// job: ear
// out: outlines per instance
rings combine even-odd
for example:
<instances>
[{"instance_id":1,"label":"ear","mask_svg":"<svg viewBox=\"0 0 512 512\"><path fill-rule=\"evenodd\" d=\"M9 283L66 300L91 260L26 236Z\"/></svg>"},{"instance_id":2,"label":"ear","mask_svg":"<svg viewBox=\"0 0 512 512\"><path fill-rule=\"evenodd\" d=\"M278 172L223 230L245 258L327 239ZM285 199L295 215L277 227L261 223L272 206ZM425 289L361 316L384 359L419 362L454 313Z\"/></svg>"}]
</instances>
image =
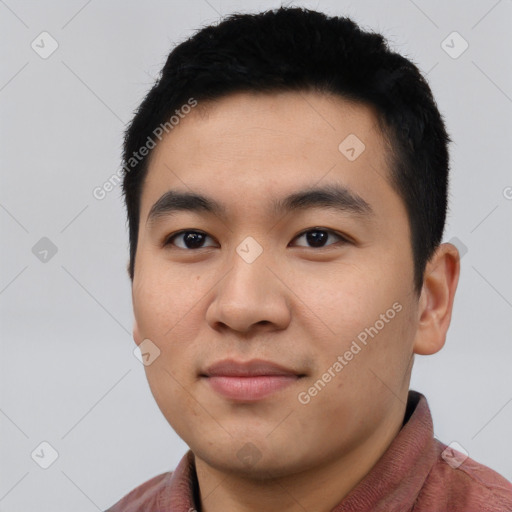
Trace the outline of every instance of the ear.
<instances>
[{"instance_id":1,"label":"ear","mask_svg":"<svg viewBox=\"0 0 512 512\"><path fill-rule=\"evenodd\" d=\"M450 324L454 299L460 272L460 256L457 248L452 243L444 243L439 245L435 253L426 266L421 294L419 300L418 317L418 327L413 348L414 353L421 355L430 355L439 351L444 345L448 328Z\"/></svg>"}]
</instances>

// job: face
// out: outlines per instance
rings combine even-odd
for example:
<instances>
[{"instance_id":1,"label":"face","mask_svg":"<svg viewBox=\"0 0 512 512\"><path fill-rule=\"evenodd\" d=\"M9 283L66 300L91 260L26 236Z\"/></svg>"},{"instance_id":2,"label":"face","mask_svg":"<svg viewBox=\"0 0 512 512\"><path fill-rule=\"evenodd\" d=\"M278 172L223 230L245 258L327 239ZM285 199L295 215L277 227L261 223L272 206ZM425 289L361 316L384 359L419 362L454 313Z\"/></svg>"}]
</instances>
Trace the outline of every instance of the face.
<instances>
[{"instance_id":1,"label":"face","mask_svg":"<svg viewBox=\"0 0 512 512\"><path fill-rule=\"evenodd\" d=\"M327 95L291 92L276 94L236 94L207 105L198 105L155 147L142 193L138 244L132 292L135 320L134 341L146 344L157 357L145 367L150 388L165 418L198 457L212 467L254 475L290 474L348 455L395 421L407 396L418 317L418 299L413 288L413 266L409 226L404 204L389 183L385 146L373 109Z\"/></svg>"}]
</instances>

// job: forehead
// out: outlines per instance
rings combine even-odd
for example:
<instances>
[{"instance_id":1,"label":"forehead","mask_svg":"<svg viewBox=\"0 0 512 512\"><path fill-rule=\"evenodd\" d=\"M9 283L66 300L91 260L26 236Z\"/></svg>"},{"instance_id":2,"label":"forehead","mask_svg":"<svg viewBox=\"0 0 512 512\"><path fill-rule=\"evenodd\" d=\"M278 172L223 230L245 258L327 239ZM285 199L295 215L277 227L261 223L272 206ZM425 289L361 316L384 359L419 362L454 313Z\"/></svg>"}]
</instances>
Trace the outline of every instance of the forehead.
<instances>
[{"instance_id":1,"label":"forehead","mask_svg":"<svg viewBox=\"0 0 512 512\"><path fill-rule=\"evenodd\" d=\"M337 96L308 92L266 93L237 93L212 102L198 104L191 112L181 118L179 123L158 144L151 156L143 189L141 205L141 223L146 218L152 205L168 190L194 191L212 196L233 209L243 209L245 213L257 213L284 195L288 195L301 188L337 183L355 192L369 203L399 199L388 183L388 154L375 112L371 107L345 100Z\"/></svg>"}]
</instances>

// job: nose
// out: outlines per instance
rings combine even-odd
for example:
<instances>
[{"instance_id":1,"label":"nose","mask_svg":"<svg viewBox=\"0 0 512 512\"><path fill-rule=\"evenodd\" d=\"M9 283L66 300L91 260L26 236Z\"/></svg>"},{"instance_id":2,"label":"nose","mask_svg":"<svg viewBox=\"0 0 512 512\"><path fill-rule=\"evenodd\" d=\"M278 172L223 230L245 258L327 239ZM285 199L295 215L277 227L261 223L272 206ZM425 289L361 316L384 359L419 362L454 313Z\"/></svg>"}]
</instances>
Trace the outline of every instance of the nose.
<instances>
[{"instance_id":1,"label":"nose","mask_svg":"<svg viewBox=\"0 0 512 512\"><path fill-rule=\"evenodd\" d=\"M279 278L275 268L269 269L265 258L261 257L251 263L245 261L236 253L232 261L232 267L218 285L215 295L207 310L206 319L209 325L215 329L229 329L243 333L247 333L253 330L257 330L261 332L285 329L289 324L291 317L287 288Z\"/></svg>"}]
</instances>

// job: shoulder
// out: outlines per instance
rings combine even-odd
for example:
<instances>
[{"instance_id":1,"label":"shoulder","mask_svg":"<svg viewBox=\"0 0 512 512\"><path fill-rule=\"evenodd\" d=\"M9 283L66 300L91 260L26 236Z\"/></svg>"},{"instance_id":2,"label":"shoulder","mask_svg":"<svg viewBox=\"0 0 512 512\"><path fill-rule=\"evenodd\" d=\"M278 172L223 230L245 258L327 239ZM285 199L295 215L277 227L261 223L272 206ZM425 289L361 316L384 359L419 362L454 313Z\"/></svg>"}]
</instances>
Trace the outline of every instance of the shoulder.
<instances>
[{"instance_id":1,"label":"shoulder","mask_svg":"<svg viewBox=\"0 0 512 512\"><path fill-rule=\"evenodd\" d=\"M165 472L150 479L138 486L107 510L104 512L144 512L156 509L159 492L166 486L173 472Z\"/></svg>"},{"instance_id":2,"label":"shoulder","mask_svg":"<svg viewBox=\"0 0 512 512\"><path fill-rule=\"evenodd\" d=\"M436 448L438 452L438 457L416 502L414 510L420 512L422 503L436 504L435 510L458 512L512 512L512 484L501 475L488 467L473 460L437 441Z\"/></svg>"}]
</instances>

